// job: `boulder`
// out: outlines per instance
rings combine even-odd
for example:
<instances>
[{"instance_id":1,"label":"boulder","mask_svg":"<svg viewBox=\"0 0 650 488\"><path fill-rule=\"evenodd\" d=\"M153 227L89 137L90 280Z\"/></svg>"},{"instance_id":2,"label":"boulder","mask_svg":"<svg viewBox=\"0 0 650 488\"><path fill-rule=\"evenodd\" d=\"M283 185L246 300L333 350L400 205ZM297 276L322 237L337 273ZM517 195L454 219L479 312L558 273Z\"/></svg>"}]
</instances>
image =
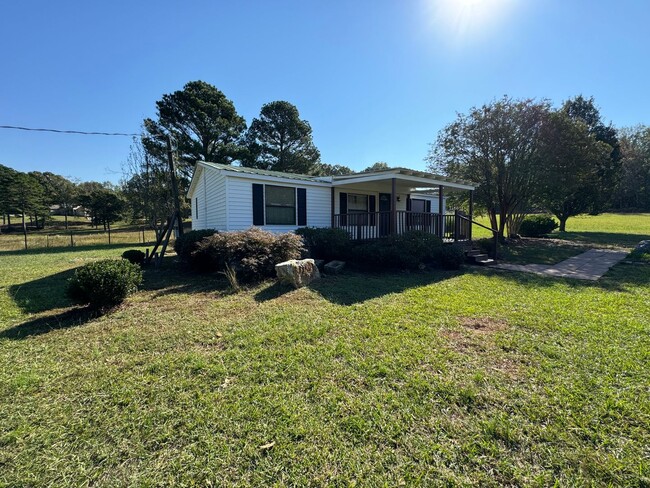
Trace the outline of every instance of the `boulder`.
<instances>
[{"instance_id":1,"label":"boulder","mask_svg":"<svg viewBox=\"0 0 650 488\"><path fill-rule=\"evenodd\" d=\"M305 259L301 260L291 260L275 265L276 275L278 279L281 283L289 284L297 288L299 288L307 285L313 281L320 278L320 273L313 259Z\"/></svg>"},{"instance_id":2,"label":"boulder","mask_svg":"<svg viewBox=\"0 0 650 488\"><path fill-rule=\"evenodd\" d=\"M335 260L328 263L324 266L324 271L326 274L330 274L335 275L340 273L343 269L345 265L345 262L336 260Z\"/></svg>"}]
</instances>

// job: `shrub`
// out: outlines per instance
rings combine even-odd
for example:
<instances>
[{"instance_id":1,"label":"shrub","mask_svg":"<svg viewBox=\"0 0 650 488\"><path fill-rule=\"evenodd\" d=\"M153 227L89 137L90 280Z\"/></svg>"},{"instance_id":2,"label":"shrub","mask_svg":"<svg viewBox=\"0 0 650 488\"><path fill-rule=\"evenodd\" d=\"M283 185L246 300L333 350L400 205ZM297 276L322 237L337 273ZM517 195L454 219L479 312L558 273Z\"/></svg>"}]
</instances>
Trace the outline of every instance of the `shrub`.
<instances>
[{"instance_id":1,"label":"shrub","mask_svg":"<svg viewBox=\"0 0 650 488\"><path fill-rule=\"evenodd\" d=\"M352 248L351 255L352 260L364 267L379 266L386 268L403 269L417 269L421 264L432 262L438 248L442 246L442 240L437 236L420 231L409 231L399 235L389 236L376 240L357 244Z\"/></svg>"},{"instance_id":2,"label":"shrub","mask_svg":"<svg viewBox=\"0 0 650 488\"><path fill-rule=\"evenodd\" d=\"M88 304L94 308L107 308L123 302L126 297L136 291L138 286L142 283L142 272L139 266L125 260L112 260L108 259L87 264L77 269L68 283L67 294L75 303Z\"/></svg>"},{"instance_id":3,"label":"shrub","mask_svg":"<svg viewBox=\"0 0 650 488\"><path fill-rule=\"evenodd\" d=\"M174 244L174 250L180 259L185 262L190 262L192 253L196 251L198 243L207 237L214 235L217 232L213 229L205 229L203 230L193 230L185 233L181 236L177 237Z\"/></svg>"},{"instance_id":4,"label":"shrub","mask_svg":"<svg viewBox=\"0 0 650 488\"><path fill-rule=\"evenodd\" d=\"M277 234L255 228L244 231L218 233L203 239L197 245L197 250L192 253L192 261L201 262L211 271L225 272L228 266L235 270L238 278L245 282L257 281L275 275L275 264L291 259L299 259L304 249L302 238L294 233Z\"/></svg>"},{"instance_id":5,"label":"shrub","mask_svg":"<svg viewBox=\"0 0 650 488\"><path fill-rule=\"evenodd\" d=\"M344 229L305 227L295 230L296 234L302 236L306 247L309 251L310 257L327 261L337 259L346 260L350 253L351 241L349 235Z\"/></svg>"},{"instance_id":6,"label":"shrub","mask_svg":"<svg viewBox=\"0 0 650 488\"><path fill-rule=\"evenodd\" d=\"M134 249L125 251L122 255L122 258L128 261L133 264L136 264L142 266L144 263L145 257L145 253L141 251L136 249Z\"/></svg>"},{"instance_id":7,"label":"shrub","mask_svg":"<svg viewBox=\"0 0 650 488\"><path fill-rule=\"evenodd\" d=\"M459 269L465 260L465 253L462 247L456 244L444 244L436 250L434 260L436 265L441 268L446 269L455 270Z\"/></svg>"},{"instance_id":8,"label":"shrub","mask_svg":"<svg viewBox=\"0 0 650 488\"><path fill-rule=\"evenodd\" d=\"M526 217L521 224L519 232L522 236L529 237L544 237L558 227L557 222L552 217L544 215L532 215Z\"/></svg>"}]
</instances>

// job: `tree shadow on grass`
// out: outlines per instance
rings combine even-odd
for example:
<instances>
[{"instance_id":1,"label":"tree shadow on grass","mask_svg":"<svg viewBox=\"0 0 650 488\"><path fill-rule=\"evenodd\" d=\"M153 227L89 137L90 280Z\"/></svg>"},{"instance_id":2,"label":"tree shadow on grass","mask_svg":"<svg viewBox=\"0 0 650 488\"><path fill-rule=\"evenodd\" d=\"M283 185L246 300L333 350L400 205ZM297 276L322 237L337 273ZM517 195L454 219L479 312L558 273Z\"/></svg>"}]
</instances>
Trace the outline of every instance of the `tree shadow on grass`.
<instances>
[{"instance_id":1,"label":"tree shadow on grass","mask_svg":"<svg viewBox=\"0 0 650 488\"><path fill-rule=\"evenodd\" d=\"M36 318L1 331L0 332L0 339L20 340L35 336L41 335L55 330L79 326L83 325L95 318L101 315L100 311L86 307L82 308L73 308L59 314Z\"/></svg>"},{"instance_id":2,"label":"tree shadow on grass","mask_svg":"<svg viewBox=\"0 0 650 488\"><path fill-rule=\"evenodd\" d=\"M12 285L8 287L9 294L13 300L22 311L28 313L38 313L57 308L61 308L71 305L71 301L66 295L67 280L73 275L75 269L71 269L53 274L24 283Z\"/></svg>"},{"instance_id":3,"label":"tree shadow on grass","mask_svg":"<svg viewBox=\"0 0 650 488\"><path fill-rule=\"evenodd\" d=\"M32 248L16 250L0 250L0 256L25 255L52 254L64 253L99 250L105 250L114 249L118 250L123 249L138 249L146 247L152 247L151 245L147 245L134 243L128 244L106 244L81 245L73 247L61 247L39 248Z\"/></svg>"},{"instance_id":4,"label":"tree shadow on grass","mask_svg":"<svg viewBox=\"0 0 650 488\"><path fill-rule=\"evenodd\" d=\"M649 235L639 234L619 233L597 232L588 231L586 232L559 232L551 234L551 237L579 243L589 244L595 247L602 246L609 247L614 246L629 247L633 247L641 241L648 239Z\"/></svg>"},{"instance_id":5,"label":"tree shadow on grass","mask_svg":"<svg viewBox=\"0 0 650 488\"><path fill-rule=\"evenodd\" d=\"M609 291L626 293L641 287L650 287L650 266L642 264L629 264L622 262L609 269L606 274L596 281L538 275L533 273L490 268L486 268L476 271L482 273L492 273L498 276L526 287L534 288L539 287L547 287L568 286L572 288L594 288Z\"/></svg>"},{"instance_id":6,"label":"tree shadow on grass","mask_svg":"<svg viewBox=\"0 0 650 488\"><path fill-rule=\"evenodd\" d=\"M352 270L340 275L327 276L310 284L309 288L317 293L330 302L346 306L352 305L393 293L399 293L411 288L420 287L450 279L463 273L465 271L441 271L437 270L427 271L405 272L396 271L392 272L374 273ZM291 286L282 285L278 283L274 283L264 288L255 295L255 299L260 302L276 299L294 290Z\"/></svg>"}]
</instances>

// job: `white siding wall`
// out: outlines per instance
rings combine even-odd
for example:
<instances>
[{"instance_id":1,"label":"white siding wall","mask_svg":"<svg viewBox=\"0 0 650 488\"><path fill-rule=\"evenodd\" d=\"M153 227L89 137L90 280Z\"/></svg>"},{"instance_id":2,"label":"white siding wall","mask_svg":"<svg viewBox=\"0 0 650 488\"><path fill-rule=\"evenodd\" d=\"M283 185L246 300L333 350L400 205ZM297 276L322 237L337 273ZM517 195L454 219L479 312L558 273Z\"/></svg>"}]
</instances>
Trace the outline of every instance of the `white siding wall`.
<instances>
[{"instance_id":1,"label":"white siding wall","mask_svg":"<svg viewBox=\"0 0 650 488\"><path fill-rule=\"evenodd\" d=\"M192 230L198 230L206 228L205 223L206 219L205 200L205 190L203 182L205 170L202 168L196 170L200 172L197 176L198 180L190 199L191 208L192 226ZM197 212L197 198L198 200L198 215Z\"/></svg>"},{"instance_id":2,"label":"white siding wall","mask_svg":"<svg viewBox=\"0 0 650 488\"><path fill-rule=\"evenodd\" d=\"M330 200L331 188L323 186L314 186L297 181L289 183L285 182L279 182L263 179L240 178L235 176L227 176L228 211L227 230L244 230L253 226L252 184L269 184L306 189L307 211L307 225L313 227L329 227L331 222L331 213ZM266 225L259 227L274 232L286 232L298 229L297 225L292 226L282 225Z\"/></svg>"},{"instance_id":3,"label":"white siding wall","mask_svg":"<svg viewBox=\"0 0 650 488\"><path fill-rule=\"evenodd\" d=\"M225 230L226 224L226 208L225 204L226 198L226 191L225 178L222 172L216 169L203 167L196 183L196 186L192 195L192 230L208 229ZM198 217L196 216L197 204L195 198L198 198Z\"/></svg>"}]
</instances>

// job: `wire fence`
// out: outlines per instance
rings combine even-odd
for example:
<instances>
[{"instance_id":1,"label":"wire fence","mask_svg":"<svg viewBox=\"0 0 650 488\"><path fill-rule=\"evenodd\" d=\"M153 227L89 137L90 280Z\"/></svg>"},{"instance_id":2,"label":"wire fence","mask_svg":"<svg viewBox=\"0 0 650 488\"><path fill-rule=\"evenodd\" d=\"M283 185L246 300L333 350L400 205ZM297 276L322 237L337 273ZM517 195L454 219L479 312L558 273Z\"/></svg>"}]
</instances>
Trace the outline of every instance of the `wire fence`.
<instances>
[{"instance_id":1,"label":"wire fence","mask_svg":"<svg viewBox=\"0 0 650 488\"><path fill-rule=\"evenodd\" d=\"M113 230L109 233L104 231L60 231L50 233L42 231L27 234L26 238L21 232L13 232L0 235L0 251L12 251L26 249L40 249L105 245L153 245L157 239L153 230L143 228L138 230Z\"/></svg>"}]
</instances>

